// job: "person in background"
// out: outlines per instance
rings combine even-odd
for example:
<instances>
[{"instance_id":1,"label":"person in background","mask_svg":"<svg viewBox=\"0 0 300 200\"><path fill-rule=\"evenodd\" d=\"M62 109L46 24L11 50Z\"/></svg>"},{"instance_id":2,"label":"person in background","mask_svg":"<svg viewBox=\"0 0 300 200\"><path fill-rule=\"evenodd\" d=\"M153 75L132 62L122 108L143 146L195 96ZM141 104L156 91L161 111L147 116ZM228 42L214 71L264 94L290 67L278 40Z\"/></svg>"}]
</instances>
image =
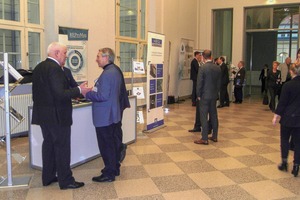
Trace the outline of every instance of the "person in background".
<instances>
[{"instance_id":1,"label":"person in background","mask_svg":"<svg viewBox=\"0 0 300 200\"><path fill-rule=\"evenodd\" d=\"M280 64L278 67L278 69L281 73L281 84L279 90L277 91L278 99L280 99L281 89L284 83L290 80L291 79L289 71L289 69L291 62L291 58L289 57L288 56L285 60L285 62Z\"/></svg>"},{"instance_id":2,"label":"person in background","mask_svg":"<svg viewBox=\"0 0 300 200\"><path fill-rule=\"evenodd\" d=\"M288 171L288 164L289 142L290 138L293 137L294 149L294 157L292 173L295 177L298 176L300 160L300 101L300 97L299 93L300 89L300 65L291 64L290 68L290 72L292 80L284 84L282 90L282 96L280 99L274 115L272 121L274 126L280 117L280 142L282 163L278 167L279 170L284 171Z\"/></svg>"},{"instance_id":3,"label":"person in background","mask_svg":"<svg viewBox=\"0 0 300 200\"><path fill-rule=\"evenodd\" d=\"M280 87L281 77L281 72L277 69L279 65L279 62L275 61L273 61L272 68L272 70L269 70L267 78L268 92L269 90L270 100L269 107L272 112L274 112L276 107L275 102L275 98L278 93L278 91L281 86Z\"/></svg>"},{"instance_id":4,"label":"person in background","mask_svg":"<svg viewBox=\"0 0 300 200\"><path fill-rule=\"evenodd\" d=\"M294 64L299 65L300 63L300 47L297 51L295 63L294 61Z\"/></svg>"},{"instance_id":5,"label":"person in background","mask_svg":"<svg viewBox=\"0 0 300 200\"><path fill-rule=\"evenodd\" d=\"M92 101L92 109L93 123L95 127L99 149L104 163L104 167L101 171L100 176L93 177L92 180L96 182L111 182L115 180L115 176L120 175L120 138L119 133L120 135L121 108L120 104L121 94L121 90L123 82L122 75L117 67L114 63L115 55L112 49L108 48L103 48L98 51L96 61L99 67L103 69L103 71L97 80L93 89L93 90L83 94L86 98L88 100Z\"/></svg>"},{"instance_id":6,"label":"person in background","mask_svg":"<svg viewBox=\"0 0 300 200\"><path fill-rule=\"evenodd\" d=\"M193 87L192 90L192 106L196 106L196 98L197 100L196 93L197 77L199 66L201 64L199 64L202 58L201 59L202 55L201 57L201 52L197 51L195 51L194 54L194 58L191 63L190 78L190 80L192 80Z\"/></svg>"},{"instance_id":7,"label":"person in background","mask_svg":"<svg viewBox=\"0 0 300 200\"><path fill-rule=\"evenodd\" d=\"M228 106L229 108L229 97L227 87L229 83L229 77L227 65L223 62L225 62L225 58L221 56L221 57L218 58L217 62L220 67L221 71L221 80L220 97L219 96L220 106L219 104L218 108L223 108L221 107Z\"/></svg>"},{"instance_id":8,"label":"person in background","mask_svg":"<svg viewBox=\"0 0 300 200\"><path fill-rule=\"evenodd\" d=\"M43 186L47 186L55 182L59 182L60 189L75 189L84 186L84 183L75 181L70 168L71 140L72 110L72 105L71 98L78 97L82 93L90 92L90 88L86 88L86 82L71 89L66 78L62 67L66 59L67 47L63 44L56 42L54 42L49 45L47 50L48 58L36 66L33 72L32 92L33 98L32 124L36 124L40 126L42 131L44 141L42 145L42 160L43 164L42 173L42 180Z\"/></svg>"},{"instance_id":9,"label":"person in background","mask_svg":"<svg viewBox=\"0 0 300 200\"><path fill-rule=\"evenodd\" d=\"M268 70L268 64L265 64L262 70L261 71L259 78L259 79L261 82L261 92L262 94L267 92L266 81L269 68Z\"/></svg>"},{"instance_id":10,"label":"person in background","mask_svg":"<svg viewBox=\"0 0 300 200\"><path fill-rule=\"evenodd\" d=\"M221 83L221 68L212 62L211 50L204 50L203 57L205 64L199 68L199 71L197 81L197 97L199 101L200 109L200 119L202 127L202 135L201 139L193 141L194 143L204 145L208 145L208 139L214 142L218 142L218 118L216 104ZM212 137L208 137L209 128L208 118L209 116L212 126L213 132Z\"/></svg>"},{"instance_id":11,"label":"person in background","mask_svg":"<svg viewBox=\"0 0 300 200\"><path fill-rule=\"evenodd\" d=\"M244 65L244 61L239 61L238 66L238 71L236 72L234 71L231 73L235 74L234 83L234 91L235 101L232 103L241 104L243 100L243 87L245 83L245 77L246 73Z\"/></svg>"}]
</instances>

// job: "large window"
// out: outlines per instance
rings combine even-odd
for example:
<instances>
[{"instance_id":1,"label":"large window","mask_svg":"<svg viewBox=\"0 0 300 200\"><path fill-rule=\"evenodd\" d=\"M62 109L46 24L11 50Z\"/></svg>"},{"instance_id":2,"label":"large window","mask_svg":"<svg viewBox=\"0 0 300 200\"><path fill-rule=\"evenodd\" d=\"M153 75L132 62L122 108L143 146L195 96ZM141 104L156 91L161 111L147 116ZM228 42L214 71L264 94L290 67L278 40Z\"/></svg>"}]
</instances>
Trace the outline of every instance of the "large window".
<instances>
[{"instance_id":1,"label":"large window","mask_svg":"<svg viewBox=\"0 0 300 200\"><path fill-rule=\"evenodd\" d=\"M120 67L124 73L126 77L131 77L132 67L132 60L145 61L146 57L145 55L146 39L146 0L117 0L116 7L117 20L116 23L116 52L117 58L116 62Z\"/></svg>"},{"instance_id":2,"label":"large window","mask_svg":"<svg viewBox=\"0 0 300 200\"><path fill-rule=\"evenodd\" d=\"M213 56L215 57L224 56L226 59L226 63L230 63L232 60L232 31L233 25L232 27L233 19L233 13L232 9L221 9L219 10L214 10L213 13L213 50Z\"/></svg>"},{"instance_id":3,"label":"large window","mask_svg":"<svg viewBox=\"0 0 300 200\"><path fill-rule=\"evenodd\" d=\"M44 0L0 0L0 60L3 60L3 53L8 53L9 62L14 68L19 69L33 69L41 60L41 48L42 42L43 25L39 22L43 21L41 18L41 4ZM4 69L0 68L0 77L3 73L3 70Z\"/></svg>"}]
</instances>

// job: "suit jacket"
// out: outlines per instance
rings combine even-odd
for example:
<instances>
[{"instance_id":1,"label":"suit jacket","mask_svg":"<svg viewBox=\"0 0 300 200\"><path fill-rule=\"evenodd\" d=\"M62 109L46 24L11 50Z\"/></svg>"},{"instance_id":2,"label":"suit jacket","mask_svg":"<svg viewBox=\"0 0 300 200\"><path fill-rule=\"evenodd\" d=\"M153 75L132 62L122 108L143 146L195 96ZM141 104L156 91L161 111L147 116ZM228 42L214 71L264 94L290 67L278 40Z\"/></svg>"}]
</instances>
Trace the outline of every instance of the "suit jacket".
<instances>
[{"instance_id":1,"label":"suit jacket","mask_svg":"<svg viewBox=\"0 0 300 200\"><path fill-rule=\"evenodd\" d=\"M130 107L130 104L127 91L125 81L123 74L123 73L120 68L121 67L119 67L115 65L114 65L121 75L122 79L122 82L120 92L120 104L121 114L125 109Z\"/></svg>"},{"instance_id":2,"label":"suit jacket","mask_svg":"<svg viewBox=\"0 0 300 200\"><path fill-rule=\"evenodd\" d=\"M77 87L78 85L73 76L70 69L66 67L63 67L64 72L67 79L69 83L71 89L72 88Z\"/></svg>"},{"instance_id":3,"label":"suit jacket","mask_svg":"<svg viewBox=\"0 0 300 200\"><path fill-rule=\"evenodd\" d=\"M199 68L199 64L196 58L194 58L191 63L190 79L190 80L197 81L197 76Z\"/></svg>"},{"instance_id":4,"label":"suit jacket","mask_svg":"<svg viewBox=\"0 0 300 200\"><path fill-rule=\"evenodd\" d=\"M103 71L96 82L93 91L88 92L86 95L87 99L93 102L92 109L93 123L95 127L103 127L108 126L114 123L117 123L121 121L121 112L120 99L122 79L121 73L119 71L113 63L103 66Z\"/></svg>"},{"instance_id":5,"label":"suit jacket","mask_svg":"<svg viewBox=\"0 0 300 200\"><path fill-rule=\"evenodd\" d=\"M202 99L210 100L211 99L215 99L215 101L218 97L218 94L220 90L221 82L221 71L220 67L215 64L212 63L212 62L208 62L199 68L199 69L197 81L197 88L196 93L197 91L197 97L199 97Z\"/></svg>"},{"instance_id":6,"label":"suit jacket","mask_svg":"<svg viewBox=\"0 0 300 200\"><path fill-rule=\"evenodd\" d=\"M236 73L234 80L234 86L237 87L243 87L243 84L245 84L245 74L246 72L244 67L243 67L239 69Z\"/></svg>"},{"instance_id":7,"label":"suit jacket","mask_svg":"<svg viewBox=\"0 0 300 200\"><path fill-rule=\"evenodd\" d=\"M229 82L229 75L227 65L224 63L223 62L220 66L221 72L221 85L224 86L224 85L227 86Z\"/></svg>"},{"instance_id":8,"label":"suit jacket","mask_svg":"<svg viewBox=\"0 0 300 200\"><path fill-rule=\"evenodd\" d=\"M50 124L56 124L69 126L72 125L72 104L71 99L80 95L80 91L78 87L70 89L68 81L62 69L58 63L51 59L47 58L46 60L42 62L37 65L33 72L32 94L33 96L33 104L32 123L37 125Z\"/></svg>"},{"instance_id":9,"label":"suit jacket","mask_svg":"<svg viewBox=\"0 0 300 200\"><path fill-rule=\"evenodd\" d=\"M276 109L275 113L281 116L280 123L285 126L290 127L300 127L300 92L299 94L300 88L300 76L296 76L296 77L292 79L293 80L287 82L283 85L281 93L279 102Z\"/></svg>"}]
</instances>

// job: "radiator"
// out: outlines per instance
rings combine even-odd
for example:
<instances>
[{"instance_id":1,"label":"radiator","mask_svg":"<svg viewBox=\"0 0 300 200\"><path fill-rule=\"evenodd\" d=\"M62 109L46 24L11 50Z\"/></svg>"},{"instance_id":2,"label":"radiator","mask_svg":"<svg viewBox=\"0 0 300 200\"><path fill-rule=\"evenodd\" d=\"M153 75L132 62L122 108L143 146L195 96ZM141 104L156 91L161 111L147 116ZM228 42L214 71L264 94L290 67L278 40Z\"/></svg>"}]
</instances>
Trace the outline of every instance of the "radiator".
<instances>
[{"instance_id":1,"label":"radiator","mask_svg":"<svg viewBox=\"0 0 300 200\"><path fill-rule=\"evenodd\" d=\"M16 95L10 96L10 106L23 116L25 118L20 122L19 122L15 119L12 117L10 117L11 127L11 134L15 134L19 133L28 132L29 129L28 108L29 105L32 105L32 94L24 94L22 95ZM5 122L6 121L5 116L5 112L1 107L0 109L0 137L6 135Z\"/></svg>"}]
</instances>

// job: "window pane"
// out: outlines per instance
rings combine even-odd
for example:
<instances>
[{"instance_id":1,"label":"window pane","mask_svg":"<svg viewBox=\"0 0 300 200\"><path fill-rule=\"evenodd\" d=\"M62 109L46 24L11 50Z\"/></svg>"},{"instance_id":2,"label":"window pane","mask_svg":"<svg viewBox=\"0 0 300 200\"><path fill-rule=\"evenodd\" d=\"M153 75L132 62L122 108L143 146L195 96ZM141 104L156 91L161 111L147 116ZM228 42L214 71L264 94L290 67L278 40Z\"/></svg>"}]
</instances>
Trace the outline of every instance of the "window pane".
<instances>
[{"instance_id":1,"label":"window pane","mask_svg":"<svg viewBox=\"0 0 300 200\"><path fill-rule=\"evenodd\" d=\"M285 7L283 8L274 8L273 21L273 28L287 29L294 28L298 28L299 18L299 7Z\"/></svg>"},{"instance_id":2,"label":"window pane","mask_svg":"<svg viewBox=\"0 0 300 200\"><path fill-rule=\"evenodd\" d=\"M39 1L40 0L28 0L28 23L39 24L40 24L40 11L39 6L40 8Z\"/></svg>"},{"instance_id":3,"label":"window pane","mask_svg":"<svg viewBox=\"0 0 300 200\"><path fill-rule=\"evenodd\" d=\"M273 8L249 8L251 9L246 9L246 29L269 29L270 27L270 17L271 9Z\"/></svg>"},{"instance_id":4,"label":"window pane","mask_svg":"<svg viewBox=\"0 0 300 200\"><path fill-rule=\"evenodd\" d=\"M16 21L20 21L20 1L18 0L10 1L12 0L0 0L0 18L6 20Z\"/></svg>"},{"instance_id":5,"label":"window pane","mask_svg":"<svg viewBox=\"0 0 300 200\"><path fill-rule=\"evenodd\" d=\"M213 27L213 53L214 57L225 56L226 56L226 62L228 62L232 61L232 33L233 13L232 9L228 9L224 10L215 10L213 13L213 22L214 20Z\"/></svg>"},{"instance_id":6,"label":"window pane","mask_svg":"<svg viewBox=\"0 0 300 200\"><path fill-rule=\"evenodd\" d=\"M120 36L125 36L135 38L137 38L137 17L138 11L137 4L137 0L120 0L120 20L119 18L120 24Z\"/></svg>"},{"instance_id":7,"label":"window pane","mask_svg":"<svg viewBox=\"0 0 300 200\"><path fill-rule=\"evenodd\" d=\"M123 42L120 42L120 68L121 68L123 72L132 72L132 59L136 59L137 57L137 44L127 43Z\"/></svg>"},{"instance_id":8,"label":"window pane","mask_svg":"<svg viewBox=\"0 0 300 200\"><path fill-rule=\"evenodd\" d=\"M146 14L145 10L146 6L145 0L141 0L141 39L145 39L146 35L145 37L146 24L145 26L146 20Z\"/></svg>"},{"instance_id":9,"label":"window pane","mask_svg":"<svg viewBox=\"0 0 300 200\"><path fill-rule=\"evenodd\" d=\"M40 48L40 33L29 32L28 35L28 51L29 69L34 69L37 64L41 61Z\"/></svg>"},{"instance_id":10,"label":"window pane","mask_svg":"<svg viewBox=\"0 0 300 200\"><path fill-rule=\"evenodd\" d=\"M15 68L17 69L21 69L22 68L21 57L21 50L20 31L1 29L0 30L0 43L1 61L3 58L3 53L8 53L8 60L11 65Z\"/></svg>"}]
</instances>

